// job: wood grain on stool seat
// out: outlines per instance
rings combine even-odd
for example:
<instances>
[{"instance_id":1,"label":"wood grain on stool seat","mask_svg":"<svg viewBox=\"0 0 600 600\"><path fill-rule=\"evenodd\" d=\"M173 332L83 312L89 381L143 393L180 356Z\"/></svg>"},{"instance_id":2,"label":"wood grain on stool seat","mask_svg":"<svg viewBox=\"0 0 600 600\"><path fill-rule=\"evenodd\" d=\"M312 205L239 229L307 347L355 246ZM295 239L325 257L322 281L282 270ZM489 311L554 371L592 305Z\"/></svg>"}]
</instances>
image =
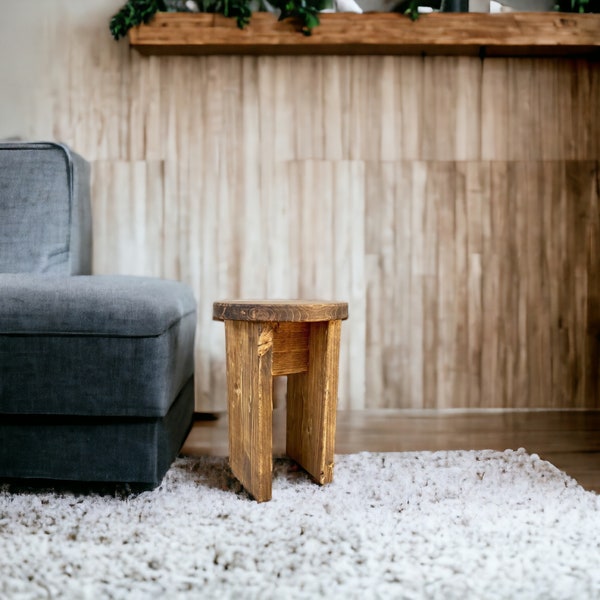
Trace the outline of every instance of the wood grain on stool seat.
<instances>
[{"instance_id":1,"label":"wood grain on stool seat","mask_svg":"<svg viewBox=\"0 0 600 600\"><path fill-rule=\"evenodd\" d=\"M348 318L348 305L344 302L331 302L316 300L226 300L213 303L213 320L231 320L273 322L315 322L337 320L344 320Z\"/></svg>"}]
</instances>

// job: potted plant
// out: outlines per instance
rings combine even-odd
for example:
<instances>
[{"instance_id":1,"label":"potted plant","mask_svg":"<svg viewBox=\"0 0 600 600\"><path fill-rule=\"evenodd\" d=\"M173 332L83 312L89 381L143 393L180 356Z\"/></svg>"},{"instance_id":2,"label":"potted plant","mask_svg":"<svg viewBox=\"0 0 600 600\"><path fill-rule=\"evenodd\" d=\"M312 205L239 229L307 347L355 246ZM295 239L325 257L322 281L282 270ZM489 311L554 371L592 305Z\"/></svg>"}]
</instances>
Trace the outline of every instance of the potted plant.
<instances>
[{"instance_id":1,"label":"potted plant","mask_svg":"<svg viewBox=\"0 0 600 600\"><path fill-rule=\"evenodd\" d=\"M194 2L187 2L180 6L181 3L164 0L129 0L111 19L109 27L112 35L117 40L125 36L131 28L144 23L148 23L158 11L177 11L183 8L191 12L200 12L217 13L236 19L238 27L243 28L250 22L253 5L257 4L251 0L203 0L199 6ZM313 28L319 24L319 12L330 7L332 0L268 0L271 7L280 13L279 20L291 17L299 20L301 24L301 31L306 35L310 35ZM259 0L258 10L266 10L265 3Z\"/></svg>"}]
</instances>

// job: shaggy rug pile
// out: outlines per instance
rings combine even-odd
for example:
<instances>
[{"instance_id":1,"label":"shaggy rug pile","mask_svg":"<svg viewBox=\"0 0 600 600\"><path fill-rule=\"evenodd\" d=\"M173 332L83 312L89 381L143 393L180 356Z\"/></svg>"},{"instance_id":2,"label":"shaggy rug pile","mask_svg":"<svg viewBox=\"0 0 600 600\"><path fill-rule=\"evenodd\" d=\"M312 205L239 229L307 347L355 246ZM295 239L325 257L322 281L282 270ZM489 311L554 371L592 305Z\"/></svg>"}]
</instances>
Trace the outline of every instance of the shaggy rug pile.
<instances>
[{"instance_id":1,"label":"shaggy rug pile","mask_svg":"<svg viewBox=\"0 0 600 600\"><path fill-rule=\"evenodd\" d=\"M315 485L287 459L276 459L272 501L261 505L251 500L235 481L224 458L179 458L157 490L136 494L88 494L0 487L0 598L236 598L261 599L316 598L553 599L600 598L600 496L582 489L573 479L538 457L522 450L362 454L336 456L335 481L325 488Z\"/></svg>"}]
</instances>

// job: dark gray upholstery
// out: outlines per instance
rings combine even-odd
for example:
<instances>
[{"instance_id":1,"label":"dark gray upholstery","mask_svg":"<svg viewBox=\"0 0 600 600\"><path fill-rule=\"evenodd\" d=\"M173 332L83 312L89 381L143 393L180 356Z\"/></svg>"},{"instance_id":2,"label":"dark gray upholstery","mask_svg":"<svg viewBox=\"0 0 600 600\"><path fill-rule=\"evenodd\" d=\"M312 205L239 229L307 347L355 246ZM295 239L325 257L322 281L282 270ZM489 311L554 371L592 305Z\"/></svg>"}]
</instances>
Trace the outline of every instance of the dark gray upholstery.
<instances>
[{"instance_id":1,"label":"dark gray upholstery","mask_svg":"<svg viewBox=\"0 0 600 600\"><path fill-rule=\"evenodd\" d=\"M193 357L190 349L193 345L195 321L195 300L190 290L178 282L150 278L115 276L86 276L72 277L23 274L0 274L0 414L33 414L161 417L167 413L173 400L193 373Z\"/></svg>"},{"instance_id":2,"label":"dark gray upholstery","mask_svg":"<svg viewBox=\"0 0 600 600\"><path fill-rule=\"evenodd\" d=\"M144 277L114 276L89 276L91 253L91 229L88 164L79 156L58 144L4 144L0 144L0 478L23 478L138 483L153 486L158 484L179 450L191 426L194 405L193 354L197 304L189 287L180 282Z\"/></svg>"},{"instance_id":3,"label":"dark gray upholstery","mask_svg":"<svg viewBox=\"0 0 600 600\"><path fill-rule=\"evenodd\" d=\"M0 421L0 465L3 479L24 479L99 482L124 482L154 487L160 482L180 448L190 426L190 408L193 404L194 391L191 377L167 414L160 418L124 418L23 416L12 415L3 417Z\"/></svg>"},{"instance_id":4,"label":"dark gray upholstery","mask_svg":"<svg viewBox=\"0 0 600 600\"><path fill-rule=\"evenodd\" d=\"M51 143L0 143L0 273L29 272L33 273L86 274L91 273L91 217L90 208L89 165L84 159L63 145Z\"/></svg>"}]
</instances>

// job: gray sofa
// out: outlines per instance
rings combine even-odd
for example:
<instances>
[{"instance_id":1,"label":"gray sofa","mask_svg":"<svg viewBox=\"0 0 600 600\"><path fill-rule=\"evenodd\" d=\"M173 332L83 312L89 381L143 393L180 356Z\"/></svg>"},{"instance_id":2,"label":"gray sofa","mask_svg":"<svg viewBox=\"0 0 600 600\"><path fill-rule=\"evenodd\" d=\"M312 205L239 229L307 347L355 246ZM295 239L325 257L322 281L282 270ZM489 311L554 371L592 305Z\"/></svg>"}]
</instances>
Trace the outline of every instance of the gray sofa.
<instances>
[{"instance_id":1,"label":"gray sofa","mask_svg":"<svg viewBox=\"0 0 600 600\"><path fill-rule=\"evenodd\" d=\"M149 487L158 485L181 447L190 428L194 409L193 353L196 322L196 301L189 287L180 282L144 277L90 275L92 254L89 167L86 161L63 145L51 143L0 143L0 479L23 479L98 482L122 482Z\"/></svg>"}]
</instances>

